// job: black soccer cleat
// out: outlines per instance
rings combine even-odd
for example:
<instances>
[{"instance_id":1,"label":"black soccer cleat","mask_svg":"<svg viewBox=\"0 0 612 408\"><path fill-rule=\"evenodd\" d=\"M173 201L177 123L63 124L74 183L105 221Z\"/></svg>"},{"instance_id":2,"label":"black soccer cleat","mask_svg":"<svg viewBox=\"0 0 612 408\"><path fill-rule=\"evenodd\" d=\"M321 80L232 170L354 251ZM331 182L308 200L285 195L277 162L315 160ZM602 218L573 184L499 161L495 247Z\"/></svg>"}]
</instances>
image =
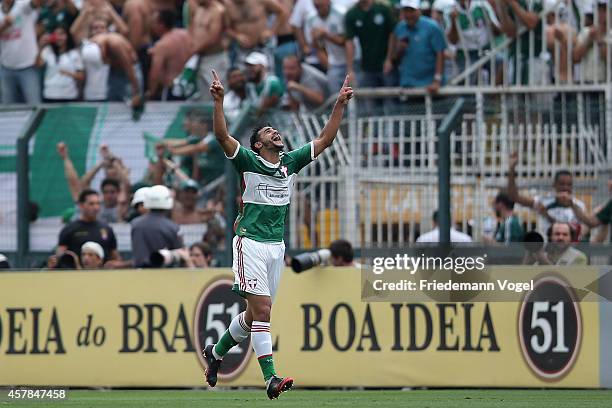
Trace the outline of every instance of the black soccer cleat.
<instances>
[{"instance_id":1,"label":"black soccer cleat","mask_svg":"<svg viewBox=\"0 0 612 408\"><path fill-rule=\"evenodd\" d=\"M211 387L215 387L217 380L217 374L221 364L222 360L217 360L212 353L214 345L215 344L207 345L203 351L203 355L207 365L207 369L205 371L206 381Z\"/></svg>"},{"instance_id":2,"label":"black soccer cleat","mask_svg":"<svg viewBox=\"0 0 612 408\"><path fill-rule=\"evenodd\" d=\"M274 399L278 398L281 393L290 390L292 387L294 382L293 378L289 377L281 378L283 377L272 376L266 383L266 391L269 399Z\"/></svg>"}]
</instances>

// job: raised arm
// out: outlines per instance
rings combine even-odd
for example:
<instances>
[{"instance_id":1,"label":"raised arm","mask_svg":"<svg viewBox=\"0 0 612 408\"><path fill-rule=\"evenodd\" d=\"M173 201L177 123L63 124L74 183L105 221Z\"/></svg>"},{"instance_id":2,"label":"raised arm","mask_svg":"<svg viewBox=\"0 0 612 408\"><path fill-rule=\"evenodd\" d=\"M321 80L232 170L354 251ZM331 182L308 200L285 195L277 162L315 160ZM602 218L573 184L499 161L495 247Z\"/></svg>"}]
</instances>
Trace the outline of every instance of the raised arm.
<instances>
[{"instance_id":1,"label":"raised arm","mask_svg":"<svg viewBox=\"0 0 612 408\"><path fill-rule=\"evenodd\" d=\"M353 91L349 84L349 75L347 75L334 105L332 113L328 121L317 138L313 141L314 151L314 155L315 157L332 144L336 136L343 117L345 107L353 96Z\"/></svg>"},{"instance_id":2,"label":"raised arm","mask_svg":"<svg viewBox=\"0 0 612 408\"><path fill-rule=\"evenodd\" d=\"M214 100L213 123L213 128L215 136L222 148L226 156L230 157L234 155L239 145L239 142L229 134L223 110L224 88L215 70L212 70L212 74L213 80L210 87L210 92Z\"/></svg>"},{"instance_id":3,"label":"raised arm","mask_svg":"<svg viewBox=\"0 0 612 408\"><path fill-rule=\"evenodd\" d=\"M507 190L508 194L513 201L527 207L533 207L534 203L534 199L528 196L524 196L519 193L516 183L516 167L518 163L518 152L513 152L510 157L510 162L508 176L508 181Z\"/></svg>"}]
</instances>

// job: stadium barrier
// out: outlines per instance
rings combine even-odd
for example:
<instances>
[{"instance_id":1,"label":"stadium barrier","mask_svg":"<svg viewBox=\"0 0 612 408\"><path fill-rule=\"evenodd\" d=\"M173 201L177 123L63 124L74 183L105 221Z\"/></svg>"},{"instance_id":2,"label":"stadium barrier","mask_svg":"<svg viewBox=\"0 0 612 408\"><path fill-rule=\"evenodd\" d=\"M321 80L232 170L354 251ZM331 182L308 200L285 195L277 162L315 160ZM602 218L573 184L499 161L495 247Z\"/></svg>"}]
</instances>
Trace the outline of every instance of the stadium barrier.
<instances>
[{"instance_id":1,"label":"stadium barrier","mask_svg":"<svg viewBox=\"0 0 612 408\"><path fill-rule=\"evenodd\" d=\"M577 302L571 293L560 310L556 298L553 309L528 312L531 302L364 302L359 270L352 268L317 268L301 274L284 272L271 318L275 361L279 374L295 376L297 386L399 387L414 386L449 387L535 387L589 388L612 387L612 310L610 302ZM203 366L197 352L206 343L215 342L245 305L242 299L229 290L234 278L228 269L211 269L203 271L175 270L147 270L84 272L0 273L0 384L137 387L203 387ZM225 356L220 386L261 386L263 381L248 339ZM583 278L597 276L605 271L591 266L575 272ZM540 269L545 276L554 276L558 270L550 267Z\"/></svg>"}]
</instances>

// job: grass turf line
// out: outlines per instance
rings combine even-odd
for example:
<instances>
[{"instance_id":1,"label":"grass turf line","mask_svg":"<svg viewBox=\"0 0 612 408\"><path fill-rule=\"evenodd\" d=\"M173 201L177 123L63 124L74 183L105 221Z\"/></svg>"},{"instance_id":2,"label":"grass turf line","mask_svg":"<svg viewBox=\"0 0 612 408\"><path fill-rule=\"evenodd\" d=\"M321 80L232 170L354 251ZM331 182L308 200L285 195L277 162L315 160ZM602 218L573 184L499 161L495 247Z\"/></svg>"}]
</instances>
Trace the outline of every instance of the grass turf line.
<instances>
[{"instance_id":1,"label":"grass turf line","mask_svg":"<svg viewBox=\"0 0 612 408\"><path fill-rule=\"evenodd\" d=\"M493 408L497 407L510 408L612 408L612 391L608 390L443 390L385 391L319 391L297 390L283 393L278 401L269 401L263 390L233 391L162 390L130 390L92 391L76 390L69 392L69 399L64 401L48 402L39 401L35 402L22 401L9 404L24 408L60 407L113 408L145 408L246 407L251 408L277 406L293 408L327 407L368 408L376 407L405 408Z\"/></svg>"}]
</instances>

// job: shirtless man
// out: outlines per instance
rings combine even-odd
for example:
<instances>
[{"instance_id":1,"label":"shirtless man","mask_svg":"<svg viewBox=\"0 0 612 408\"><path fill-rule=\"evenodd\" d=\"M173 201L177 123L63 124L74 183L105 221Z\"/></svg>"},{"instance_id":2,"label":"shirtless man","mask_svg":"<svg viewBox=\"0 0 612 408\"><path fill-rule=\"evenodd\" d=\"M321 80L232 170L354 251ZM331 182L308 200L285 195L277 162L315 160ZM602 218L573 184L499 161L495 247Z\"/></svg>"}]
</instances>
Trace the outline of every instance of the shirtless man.
<instances>
[{"instance_id":1,"label":"shirtless man","mask_svg":"<svg viewBox=\"0 0 612 408\"><path fill-rule=\"evenodd\" d=\"M124 74L131 87L131 103L133 107L139 106L141 101L140 92L140 87L138 82L134 65L136 62L136 53L127 39L120 34L107 32L98 34L92 37L90 41L98 45L101 51L103 61L115 69L117 73Z\"/></svg>"},{"instance_id":2,"label":"shirtless man","mask_svg":"<svg viewBox=\"0 0 612 408\"><path fill-rule=\"evenodd\" d=\"M289 22L288 17L287 20L278 30L276 47L274 51L275 75L283 82L283 77L282 62L285 57L289 55L297 55L299 51L298 48L298 43L296 37L295 37L293 28ZM296 1L294 0L280 0L287 11L289 16L293 9Z\"/></svg>"},{"instance_id":3,"label":"shirtless man","mask_svg":"<svg viewBox=\"0 0 612 408\"><path fill-rule=\"evenodd\" d=\"M200 97L204 100L210 100L211 98L208 92L204 91L210 86L210 81L209 74L212 69L216 70L221 75L225 75L229 67L229 58L222 41L225 28L225 8L218 0L197 0L198 6L195 11L193 21L190 26L190 30L193 41L192 44L192 54L196 54L200 56L198 76L198 88L200 91Z\"/></svg>"},{"instance_id":4,"label":"shirtless man","mask_svg":"<svg viewBox=\"0 0 612 408\"><path fill-rule=\"evenodd\" d=\"M148 88L146 94L147 99L156 99L159 95L159 91L162 90L161 100L166 100L169 95L169 90L172 85L175 78L181 74L184 65L191 55L192 48L191 43L191 37L187 31L183 29L175 28L176 15L174 11L170 10L161 10L154 13L152 28L153 32L159 39L156 43L149 51L151 59L151 67L149 75Z\"/></svg>"},{"instance_id":5,"label":"shirtless man","mask_svg":"<svg viewBox=\"0 0 612 408\"><path fill-rule=\"evenodd\" d=\"M231 39L235 41L237 46L235 58L232 62L234 64L242 64L245 58L250 52L263 49L267 41L272 37L281 33L281 28L285 26L288 20L289 12L287 8L278 0L226 0L228 24L227 34ZM268 18L270 14L274 14L276 18L272 27L268 27Z\"/></svg>"},{"instance_id":6,"label":"shirtless man","mask_svg":"<svg viewBox=\"0 0 612 408\"><path fill-rule=\"evenodd\" d=\"M127 25L117 13L109 2L105 0L85 0L83 7L77 18L70 27L70 31L76 44L78 44L84 39L89 37L89 30L94 20L103 20L107 22L107 26L113 28L115 32L123 35L127 35L129 30Z\"/></svg>"},{"instance_id":7,"label":"shirtless man","mask_svg":"<svg viewBox=\"0 0 612 408\"><path fill-rule=\"evenodd\" d=\"M148 50L152 43L151 26L152 24L151 17L154 12L153 4L148 0L127 0L123 8L123 17L129 28L127 37L133 47L136 51L141 71L145 89L147 88L147 81L150 68L150 60Z\"/></svg>"}]
</instances>

